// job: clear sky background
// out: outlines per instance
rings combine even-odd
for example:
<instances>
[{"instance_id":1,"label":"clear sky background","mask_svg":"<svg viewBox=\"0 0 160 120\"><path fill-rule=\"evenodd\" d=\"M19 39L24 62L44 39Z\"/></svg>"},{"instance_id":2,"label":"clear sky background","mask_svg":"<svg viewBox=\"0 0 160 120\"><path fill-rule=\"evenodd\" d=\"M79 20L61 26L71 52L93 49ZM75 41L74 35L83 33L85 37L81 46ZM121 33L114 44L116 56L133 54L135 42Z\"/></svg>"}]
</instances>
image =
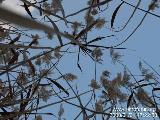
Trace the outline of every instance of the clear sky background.
<instances>
[{"instance_id":1,"label":"clear sky background","mask_svg":"<svg viewBox=\"0 0 160 120\"><path fill-rule=\"evenodd\" d=\"M148 15L140 27L136 32L127 42L119 47L125 47L130 50L118 50L123 56L121 60L127 65L134 74L139 74L138 67L138 62L140 61L139 57L145 60L151 65L159 72L160 70L160 55L159 53L160 49L159 44L160 46L160 35L159 31L160 25L160 18L148 14ZM79 91L85 91L91 89L87 86L94 77L94 62L86 56L81 56L80 62L82 67L84 71L81 73L76 65L77 55L75 54L68 54L70 55L65 55L63 59L58 66L58 67L62 73L70 72L77 74L78 80L72 83L78 85ZM98 33L105 36L113 34L119 39L117 40L113 38L109 38L103 42L106 46L115 45L116 43L120 43L123 39L127 37L141 20L144 14L144 12L138 10L128 26L122 32L118 33L111 32L108 28L110 24L111 17L116 7L120 4L120 0L113 0L109 5L109 9L101 15L106 18L107 22L104 29L100 30L99 33L93 30L90 34L90 36L97 36ZM117 72L123 72L123 67L118 64L112 64L111 59L109 55L109 50L108 52L104 51L106 52L104 58L103 64L97 64L97 81L99 81L99 77L103 70L109 70L111 73L111 78L116 76ZM63 0L63 4L65 11L67 15L73 12L73 11L77 11L84 7L86 0ZM116 18L115 27L124 25L125 21L126 21L133 10L133 8L129 6L124 4L119 11L118 15ZM64 116L67 120L71 120L75 117L78 110L76 108L66 104L64 104L65 111ZM7 0L3 3L10 6L10 8L22 14L26 14L22 7L18 7L19 5L18 0ZM44 112L48 111L57 114L60 105L56 105L42 110ZM142 5L141 3L140 8L147 10L149 4L151 0L142 0ZM49 43L42 39L41 43L45 46L50 46L51 40ZM44 120L54 120L54 118L50 116L44 116ZM70 18L70 20L75 19L83 19L83 14L79 14L77 18ZM155 9L153 12L156 14L160 15L160 9ZM81 99L84 100L84 104L88 100L86 96ZM129 0L127 1L135 5L135 1ZM55 99L51 99L47 103L55 102ZM35 15L39 12L32 9ZM61 30L65 29L59 24ZM82 120L81 116L78 120ZM72 101L76 103L76 101Z\"/></svg>"}]
</instances>

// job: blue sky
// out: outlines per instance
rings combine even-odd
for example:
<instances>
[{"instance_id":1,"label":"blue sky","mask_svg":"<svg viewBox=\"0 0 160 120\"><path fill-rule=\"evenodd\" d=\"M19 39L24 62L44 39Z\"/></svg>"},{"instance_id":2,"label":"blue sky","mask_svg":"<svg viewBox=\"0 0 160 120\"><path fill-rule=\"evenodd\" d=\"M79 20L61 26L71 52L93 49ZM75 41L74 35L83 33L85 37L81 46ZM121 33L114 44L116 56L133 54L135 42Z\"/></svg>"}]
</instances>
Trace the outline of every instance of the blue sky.
<instances>
[{"instance_id":1,"label":"blue sky","mask_svg":"<svg viewBox=\"0 0 160 120\"><path fill-rule=\"evenodd\" d=\"M126 47L132 50L124 50L120 51L124 56L122 57L122 61L127 65L134 74L139 74L138 67L138 62L140 61L139 57L140 57L145 60L150 64L158 71L160 70L159 66L159 62L160 58L158 54L159 48L160 50L159 43L159 38L158 29L160 26L159 22L159 18L157 18L151 15L148 15L144 21L142 25L130 39L120 47ZM94 73L94 63L86 57L81 57L81 62L82 66L85 71L84 73L77 72L78 69L75 69L76 65L75 61L72 56L66 56L64 60L59 66L60 70L66 72L64 71L69 71L77 73L79 78L76 82L78 85L79 90L83 90L84 91L88 89L88 83L89 85L91 79L93 79ZM104 44L113 45L118 42L119 43L123 39L130 33L131 33L134 28L139 22L144 14L143 12L138 10L130 23L125 30L117 34L110 31L106 29L104 31L104 29L98 33L93 31L90 36L94 35L92 36L102 33L100 34L107 35L114 34L117 36L118 40L112 40L104 41ZM111 60L109 56L108 57L109 51L104 58L103 65L97 65L98 70L97 71L97 76L98 80L102 71L107 69L107 70L111 71L112 77L113 77L119 72L123 71L123 69L120 65L116 64L116 65L111 64ZM133 9L129 6L125 5L120 10L118 15L116 19L117 26L121 26L127 19L131 13ZM81 4L83 7L82 1L77 1L71 0L73 1L67 2L64 1L64 7L66 4L66 13L72 13L73 10L77 10L81 8ZM117 0L118 1L113 1L110 5L110 9L105 12L102 17L105 17L110 22L113 11L120 2ZM67 105L64 105L66 109L65 115L67 119L73 119L74 115L73 110L75 111L75 108ZM140 7L147 10L148 6L148 5L150 1L149 0L147 1L143 1L141 6ZM153 13L159 14L160 10L156 9ZM84 101L88 99L83 97ZM107 22L106 27L110 24L108 23ZM81 16L79 16L78 19L81 19ZM66 66L65 69L61 66ZM79 120L81 119L83 118L79 118Z\"/></svg>"},{"instance_id":2,"label":"blue sky","mask_svg":"<svg viewBox=\"0 0 160 120\"><path fill-rule=\"evenodd\" d=\"M129 50L118 50L123 56L121 60L127 65L134 74L139 74L138 66L138 62L140 61L139 57L145 60L151 65L159 72L160 70L159 64L160 58L159 52L160 48L159 46L160 42L159 40L160 36L159 31L160 26L159 21L160 23L160 19L152 15L148 15L140 27L132 37L126 42L119 47L125 47ZM82 67L84 71L81 73L77 67L76 62L77 59L76 54L69 54L64 56L64 57L59 63L58 67L62 73L70 72L74 73L78 76L78 80L73 82L73 85L77 84L79 91L85 91L90 89L88 85L94 77L94 62L86 56L81 56L80 62ZM124 31L119 33L115 33L106 28L109 27L112 14L116 7L120 4L120 0L110 2L109 9L105 12L100 15L106 18L107 22L104 29L98 31L98 32L93 30L91 33L89 33L90 38L94 37L92 36L105 35L103 36L114 34L119 40L112 38L108 40L104 40L103 44L107 46L114 45L121 42L125 38L128 36L140 21L144 14L144 12L138 10L133 18ZM97 81L99 81L99 76L103 70L109 70L111 73L111 78L114 78L118 72L123 72L123 67L118 64L112 64L111 59L109 55L109 51L105 51L103 58L103 64L97 64ZM69 0L69 3L67 0L63 0L64 9L67 15L73 12L73 11L77 11L84 7L86 0ZM120 10L116 19L115 23L115 27L122 26L125 22L133 10L133 8L129 6L124 4ZM78 109L70 105L64 104L65 111L64 116L67 120L72 120L76 115ZM46 112L46 111L50 112L52 111L57 114L60 105L56 105L45 109L41 111ZM149 4L151 0L142 0L141 8L147 10ZM40 42L46 46L52 46L54 43L54 41L45 41L45 39ZM83 19L83 13L74 18L70 18L69 20L75 19L79 19L79 20ZM43 116L44 120L52 120L55 118L48 116ZM153 12L156 14L160 14L160 9L155 9ZM82 101L86 102L89 98L86 96L82 97ZM55 102L55 98L51 98L47 103ZM61 30L65 29L59 22L59 26ZM127 1L135 5L135 2L131 0ZM72 102L77 103L74 99ZM39 12L35 11L35 15ZM82 120L81 116L78 120Z\"/></svg>"}]
</instances>

